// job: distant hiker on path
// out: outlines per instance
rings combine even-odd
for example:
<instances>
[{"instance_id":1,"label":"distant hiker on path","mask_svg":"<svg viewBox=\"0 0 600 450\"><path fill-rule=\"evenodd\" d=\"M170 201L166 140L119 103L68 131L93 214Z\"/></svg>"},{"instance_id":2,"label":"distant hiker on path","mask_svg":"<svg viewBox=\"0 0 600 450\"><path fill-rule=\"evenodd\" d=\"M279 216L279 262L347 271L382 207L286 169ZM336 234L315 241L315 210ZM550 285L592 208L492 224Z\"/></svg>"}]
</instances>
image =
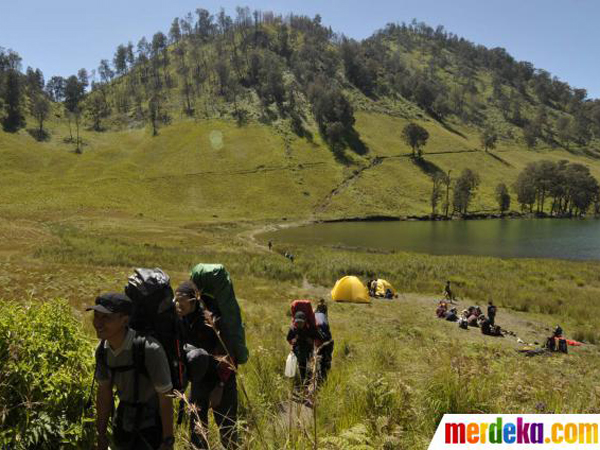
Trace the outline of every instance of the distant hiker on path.
<instances>
[{"instance_id":1,"label":"distant hiker on path","mask_svg":"<svg viewBox=\"0 0 600 450\"><path fill-rule=\"evenodd\" d=\"M447 301L453 302L455 298L454 293L452 292L450 284L451 283L449 280L447 281L442 294Z\"/></svg>"},{"instance_id":2,"label":"distant hiker on path","mask_svg":"<svg viewBox=\"0 0 600 450\"><path fill-rule=\"evenodd\" d=\"M94 311L93 325L101 341L96 350L96 369L95 376L98 382L96 402L97 415L96 419L97 439L96 450L107 450L109 445L107 434L107 430L114 403L113 387L116 387L119 398L119 404L112 422L112 439L111 448L117 450L172 450L174 445L173 428L172 384L169 363L163 347L152 337L137 336L136 331L128 327L132 309L132 302L125 294L110 293L96 297L95 306L86 309Z\"/></svg>"},{"instance_id":3,"label":"distant hiker on path","mask_svg":"<svg viewBox=\"0 0 600 450\"><path fill-rule=\"evenodd\" d=\"M269 240L268 243L268 247L270 252L272 249L272 245L273 247L272 241Z\"/></svg>"},{"instance_id":4,"label":"distant hiker on path","mask_svg":"<svg viewBox=\"0 0 600 450\"><path fill-rule=\"evenodd\" d=\"M497 308L493 303L491 300L488 303L487 311L489 320L491 325L494 326L495 324L495 318L497 310Z\"/></svg>"}]
</instances>

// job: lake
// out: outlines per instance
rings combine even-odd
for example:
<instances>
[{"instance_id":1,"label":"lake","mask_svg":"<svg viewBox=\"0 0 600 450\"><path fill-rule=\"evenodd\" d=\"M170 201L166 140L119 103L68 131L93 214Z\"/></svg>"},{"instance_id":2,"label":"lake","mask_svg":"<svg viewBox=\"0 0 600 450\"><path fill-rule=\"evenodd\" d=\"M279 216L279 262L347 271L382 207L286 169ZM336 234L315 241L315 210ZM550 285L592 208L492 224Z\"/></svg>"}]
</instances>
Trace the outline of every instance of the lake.
<instances>
[{"instance_id":1,"label":"lake","mask_svg":"<svg viewBox=\"0 0 600 450\"><path fill-rule=\"evenodd\" d=\"M508 258L520 257L570 259L577 260L600 260L600 220L539 219L493 219L495 220L351 222L321 223L260 234L258 238L265 241L272 240L277 247L285 243L296 244L354 247L387 251L393 250L425 253L439 255L475 255Z\"/></svg>"}]
</instances>

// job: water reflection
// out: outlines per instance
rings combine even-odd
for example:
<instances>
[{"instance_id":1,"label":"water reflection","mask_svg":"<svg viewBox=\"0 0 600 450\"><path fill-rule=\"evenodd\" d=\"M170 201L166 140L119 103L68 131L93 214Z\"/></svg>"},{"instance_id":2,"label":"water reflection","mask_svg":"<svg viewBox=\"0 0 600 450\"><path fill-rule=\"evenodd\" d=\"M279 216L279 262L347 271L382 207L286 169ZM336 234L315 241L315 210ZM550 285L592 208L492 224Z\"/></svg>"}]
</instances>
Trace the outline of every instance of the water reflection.
<instances>
[{"instance_id":1,"label":"water reflection","mask_svg":"<svg viewBox=\"0 0 600 450\"><path fill-rule=\"evenodd\" d=\"M593 259L600 260L600 221L594 220L492 220L470 221L428 222L360 222L317 224L296 228L292 228L264 234L261 238L278 242L325 245L336 245L384 250L396 250L445 255L454 254L481 255L504 257L533 257L571 259Z\"/></svg>"}]
</instances>

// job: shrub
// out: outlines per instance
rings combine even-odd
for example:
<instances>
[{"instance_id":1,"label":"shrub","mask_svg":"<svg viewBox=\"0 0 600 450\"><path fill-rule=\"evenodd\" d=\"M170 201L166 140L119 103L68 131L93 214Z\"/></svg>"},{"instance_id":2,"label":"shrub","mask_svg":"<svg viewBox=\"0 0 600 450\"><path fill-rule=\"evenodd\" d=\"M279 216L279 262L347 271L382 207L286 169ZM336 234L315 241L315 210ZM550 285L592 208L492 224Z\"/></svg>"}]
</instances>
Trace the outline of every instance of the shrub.
<instances>
[{"instance_id":1,"label":"shrub","mask_svg":"<svg viewBox=\"0 0 600 450\"><path fill-rule=\"evenodd\" d=\"M42 450L51 449L92 448L93 426L91 422L93 415L91 408L85 409L93 370L93 345L85 336L80 323L74 316L67 302L63 300L24 305L14 302L3 302L0 314L0 447L18 450L37 449Z\"/></svg>"}]
</instances>

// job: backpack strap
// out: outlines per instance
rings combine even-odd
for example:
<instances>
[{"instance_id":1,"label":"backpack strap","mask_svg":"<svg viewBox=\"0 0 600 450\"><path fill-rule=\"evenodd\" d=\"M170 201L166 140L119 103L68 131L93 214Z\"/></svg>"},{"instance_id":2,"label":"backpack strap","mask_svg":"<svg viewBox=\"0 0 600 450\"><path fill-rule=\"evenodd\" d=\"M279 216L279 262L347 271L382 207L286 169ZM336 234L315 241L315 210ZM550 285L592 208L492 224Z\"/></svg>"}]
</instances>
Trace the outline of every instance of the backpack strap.
<instances>
[{"instance_id":1,"label":"backpack strap","mask_svg":"<svg viewBox=\"0 0 600 450\"><path fill-rule=\"evenodd\" d=\"M141 419L142 406L139 400L139 378L140 374L147 374L145 363L145 351L146 337L142 335L136 335L133 341L132 350L132 364L120 366L112 367L108 364L108 356L105 347L105 340L101 340L97 364L103 364L105 368L109 371L111 387L114 383L114 375L118 372L124 372L134 370L133 397L133 402L125 402L136 408L134 423L134 430L138 430ZM114 401L111 410L111 417L114 413Z\"/></svg>"},{"instance_id":2,"label":"backpack strap","mask_svg":"<svg viewBox=\"0 0 600 450\"><path fill-rule=\"evenodd\" d=\"M146 338L142 334L134 338L132 351L133 361L133 366L135 371L134 380L134 393L133 402L136 408L134 423L134 430L138 431L141 419L142 406L139 401L139 378L141 373L147 373L145 366L145 350Z\"/></svg>"}]
</instances>

